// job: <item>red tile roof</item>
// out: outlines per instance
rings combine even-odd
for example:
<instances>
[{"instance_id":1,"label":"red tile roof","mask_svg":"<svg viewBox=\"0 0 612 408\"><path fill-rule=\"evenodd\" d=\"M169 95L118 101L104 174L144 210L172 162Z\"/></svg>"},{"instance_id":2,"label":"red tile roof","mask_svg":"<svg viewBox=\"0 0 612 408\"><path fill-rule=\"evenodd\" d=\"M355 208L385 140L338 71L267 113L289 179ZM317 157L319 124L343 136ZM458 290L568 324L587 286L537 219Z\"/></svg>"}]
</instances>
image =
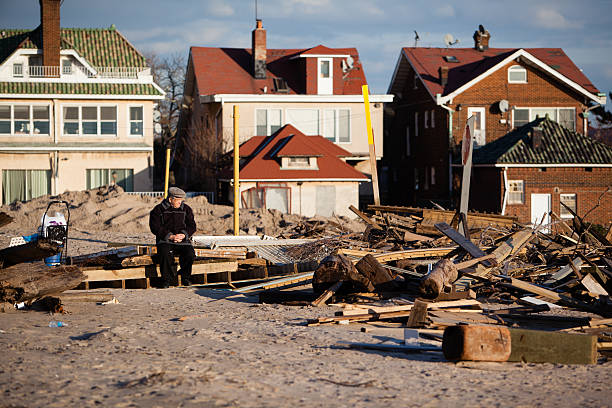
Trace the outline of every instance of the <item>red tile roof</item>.
<instances>
[{"instance_id":1,"label":"red tile roof","mask_svg":"<svg viewBox=\"0 0 612 408\"><path fill-rule=\"evenodd\" d=\"M327 47L323 45L318 45L318 46L308 49L300 53L299 55L345 55L350 54L346 50L340 49L334 49Z\"/></svg>"},{"instance_id":2,"label":"red tile roof","mask_svg":"<svg viewBox=\"0 0 612 408\"><path fill-rule=\"evenodd\" d=\"M286 125L269 137L259 136L253 137L240 146L240 157L248 157L245 163L240 167L240 178L244 180L317 179L343 179L368 181L367 177L339 158L339 156L350 156L350 153L339 147L321 136L307 136L291 125ZM295 169L287 170L281 169L281 156L306 157L317 157L318 170L304 169L306 170Z\"/></svg>"},{"instance_id":3,"label":"red tile roof","mask_svg":"<svg viewBox=\"0 0 612 408\"><path fill-rule=\"evenodd\" d=\"M451 93L468 82L482 74L518 50L506 48L491 48L482 52L471 48L422 48L404 47L403 50L433 96L440 93L443 96ZM581 86L589 92L597 94L598 90L563 51L559 48L524 48L526 52L554 69L567 78ZM449 67L448 82L446 87L442 87L439 78L439 69L442 65ZM453 56L459 59L459 63L447 62L443 56Z\"/></svg>"},{"instance_id":4,"label":"red tile roof","mask_svg":"<svg viewBox=\"0 0 612 408\"><path fill-rule=\"evenodd\" d=\"M301 68L302 58L293 59L291 58L318 49L325 49L325 55L350 55L354 61L354 67L342 78L343 84L341 93L335 94L354 95L362 95L361 85L367 84L357 50L353 48L344 48L332 49L320 46L309 49L267 49L267 78L258 80L253 77L252 49L200 47L191 47L191 56L195 78L200 95L228 94L262 94L265 86L270 94L275 90L273 78L283 78L287 82L289 94L306 94L304 72Z\"/></svg>"}]
</instances>

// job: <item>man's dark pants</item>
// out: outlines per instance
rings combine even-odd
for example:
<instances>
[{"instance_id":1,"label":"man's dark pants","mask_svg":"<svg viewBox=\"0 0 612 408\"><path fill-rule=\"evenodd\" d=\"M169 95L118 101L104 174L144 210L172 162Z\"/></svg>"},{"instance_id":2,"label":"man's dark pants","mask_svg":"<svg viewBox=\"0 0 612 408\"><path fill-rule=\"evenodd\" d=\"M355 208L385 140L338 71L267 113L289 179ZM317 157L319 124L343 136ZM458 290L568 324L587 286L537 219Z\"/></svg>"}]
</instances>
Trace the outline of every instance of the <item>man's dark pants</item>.
<instances>
[{"instance_id":1,"label":"man's dark pants","mask_svg":"<svg viewBox=\"0 0 612 408\"><path fill-rule=\"evenodd\" d=\"M157 243L157 250L158 260L163 281L165 285L177 285L177 274L174 267L174 259L177 255L179 258L180 272L181 278L183 283L189 283L191 276L193 263L195 259L195 252L193 246L190 244L185 244L181 243L177 244L163 243Z\"/></svg>"}]
</instances>

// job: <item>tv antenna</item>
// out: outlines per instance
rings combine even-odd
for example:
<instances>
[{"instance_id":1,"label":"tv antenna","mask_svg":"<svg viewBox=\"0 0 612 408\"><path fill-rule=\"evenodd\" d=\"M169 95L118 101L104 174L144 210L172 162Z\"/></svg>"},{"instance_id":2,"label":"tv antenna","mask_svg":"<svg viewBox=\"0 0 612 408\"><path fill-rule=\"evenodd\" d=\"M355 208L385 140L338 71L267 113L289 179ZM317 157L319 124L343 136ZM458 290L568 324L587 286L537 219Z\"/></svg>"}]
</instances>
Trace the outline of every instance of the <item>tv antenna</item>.
<instances>
[{"instance_id":1,"label":"tv antenna","mask_svg":"<svg viewBox=\"0 0 612 408\"><path fill-rule=\"evenodd\" d=\"M419 40L420 40L420 38L416 30L414 30L415 35L414 40L414 48L416 48Z\"/></svg>"},{"instance_id":2,"label":"tv antenna","mask_svg":"<svg viewBox=\"0 0 612 408\"><path fill-rule=\"evenodd\" d=\"M443 41L447 48L448 48L458 43L459 43L459 39L455 39L452 34L449 33L445 35Z\"/></svg>"},{"instance_id":3,"label":"tv antenna","mask_svg":"<svg viewBox=\"0 0 612 408\"><path fill-rule=\"evenodd\" d=\"M260 19L258 17L258 2L259 1L255 0L255 14L256 20Z\"/></svg>"}]
</instances>

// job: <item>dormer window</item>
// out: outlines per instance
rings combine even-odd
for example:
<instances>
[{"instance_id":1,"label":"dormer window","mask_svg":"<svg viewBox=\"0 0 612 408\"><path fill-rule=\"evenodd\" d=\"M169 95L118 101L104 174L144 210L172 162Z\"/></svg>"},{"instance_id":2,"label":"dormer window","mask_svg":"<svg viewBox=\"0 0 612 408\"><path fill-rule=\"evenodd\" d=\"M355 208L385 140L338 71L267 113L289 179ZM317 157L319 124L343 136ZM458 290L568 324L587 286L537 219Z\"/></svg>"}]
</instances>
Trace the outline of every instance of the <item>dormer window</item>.
<instances>
[{"instance_id":1,"label":"dormer window","mask_svg":"<svg viewBox=\"0 0 612 408\"><path fill-rule=\"evenodd\" d=\"M288 161L287 166L290 167L294 167L303 168L308 167L310 166L309 159L308 157L288 157Z\"/></svg>"},{"instance_id":2,"label":"dormer window","mask_svg":"<svg viewBox=\"0 0 612 408\"><path fill-rule=\"evenodd\" d=\"M299 156L287 156L281 158L281 170L318 170L317 157Z\"/></svg>"},{"instance_id":3,"label":"dormer window","mask_svg":"<svg viewBox=\"0 0 612 408\"><path fill-rule=\"evenodd\" d=\"M273 78L274 85L275 89L276 92L281 93L288 93L289 91L286 80L282 78Z\"/></svg>"},{"instance_id":4,"label":"dormer window","mask_svg":"<svg viewBox=\"0 0 612 408\"><path fill-rule=\"evenodd\" d=\"M508 83L527 83L527 70L523 67L516 65L512 66L508 69Z\"/></svg>"},{"instance_id":5,"label":"dormer window","mask_svg":"<svg viewBox=\"0 0 612 408\"><path fill-rule=\"evenodd\" d=\"M21 63L14 63L13 66L13 76L16 77L23 77L23 64Z\"/></svg>"},{"instance_id":6,"label":"dormer window","mask_svg":"<svg viewBox=\"0 0 612 408\"><path fill-rule=\"evenodd\" d=\"M63 60L62 61L62 74L65 75L71 75L72 73L72 63L70 60L66 59L65 59Z\"/></svg>"}]
</instances>

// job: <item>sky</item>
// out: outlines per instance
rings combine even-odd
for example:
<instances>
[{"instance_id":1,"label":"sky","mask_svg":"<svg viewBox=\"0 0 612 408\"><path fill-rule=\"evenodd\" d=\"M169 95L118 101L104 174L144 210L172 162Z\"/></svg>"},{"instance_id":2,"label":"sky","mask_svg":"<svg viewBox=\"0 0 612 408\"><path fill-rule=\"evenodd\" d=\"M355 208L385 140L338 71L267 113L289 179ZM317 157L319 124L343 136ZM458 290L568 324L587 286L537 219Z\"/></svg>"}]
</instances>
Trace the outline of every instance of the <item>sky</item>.
<instances>
[{"instance_id":1,"label":"sky","mask_svg":"<svg viewBox=\"0 0 612 408\"><path fill-rule=\"evenodd\" d=\"M371 93L386 94L401 47L414 46L414 30L419 33L418 47L444 47L443 38L448 33L460 41L455 47L473 47L472 35L480 23L491 33L490 47L513 48L553 47L563 49L601 92L609 93L612 89L612 0L515 0L511 1L477 0L446 1L430 0L258 0L258 15L267 31L267 48L308 48L321 44L331 47L354 47L358 49ZM103 28L114 24L140 51L153 52L162 56L177 54L187 59L190 46L206 46L251 48L251 32L255 25L255 0L63 0L61 11L61 27ZM0 28L35 28L40 20L38 0L0 0ZM612 110L612 102L608 96L607 110Z\"/></svg>"}]
</instances>

